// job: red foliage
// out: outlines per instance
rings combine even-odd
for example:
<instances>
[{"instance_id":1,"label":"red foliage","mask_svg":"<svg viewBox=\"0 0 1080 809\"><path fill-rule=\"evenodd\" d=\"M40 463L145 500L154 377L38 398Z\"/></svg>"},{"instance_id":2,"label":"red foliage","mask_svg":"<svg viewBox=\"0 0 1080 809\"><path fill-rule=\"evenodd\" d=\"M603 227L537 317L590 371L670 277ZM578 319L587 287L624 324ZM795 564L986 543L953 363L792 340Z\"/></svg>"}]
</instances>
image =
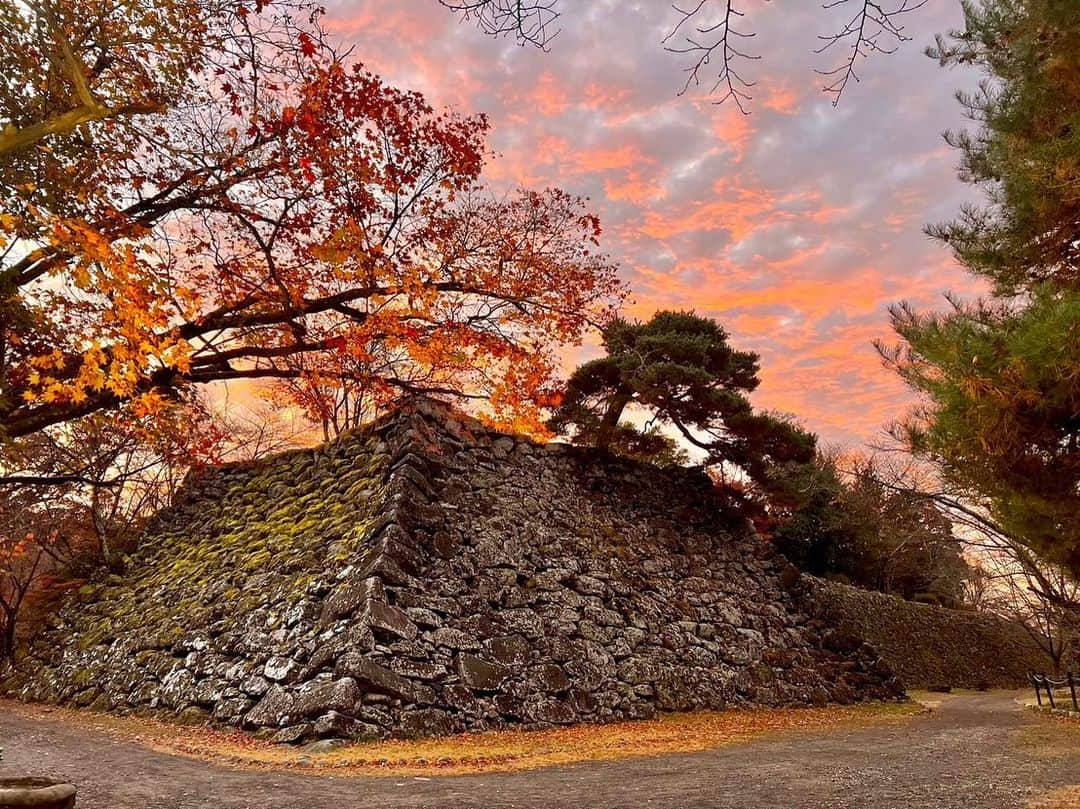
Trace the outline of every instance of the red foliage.
<instances>
[{"instance_id":1,"label":"red foliage","mask_svg":"<svg viewBox=\"0 0 1080 809\"><path fill-rule=\"evenodd\" d=\"M119 409L133 419L153 421L186 397L194 384L242 379L342 381L344 372L385 398L418 391L487 397L497 417L536 425L536 407L547 402L559 344L578 341L589 324L605 317L622 294L613 266L595 251L601 228L580 200L558 191L526 191L501 199L484 192L479 177L486 157L486 119L433 110L420 95L390 87L359 65L347 65L337 56L310 10L257 3L203 18L202 48L178 51L177 80L162 112L88 124L95 139L89 156L60 148L36 154L45 183L21 182L0 216L0 240L25 241L29 249L9 251L0 269L3 338L0 342L0 414L9 437L24 436L99 410ZM13 63L15 79L33 73L33 64Z\"/></svg>"}]
</instances>

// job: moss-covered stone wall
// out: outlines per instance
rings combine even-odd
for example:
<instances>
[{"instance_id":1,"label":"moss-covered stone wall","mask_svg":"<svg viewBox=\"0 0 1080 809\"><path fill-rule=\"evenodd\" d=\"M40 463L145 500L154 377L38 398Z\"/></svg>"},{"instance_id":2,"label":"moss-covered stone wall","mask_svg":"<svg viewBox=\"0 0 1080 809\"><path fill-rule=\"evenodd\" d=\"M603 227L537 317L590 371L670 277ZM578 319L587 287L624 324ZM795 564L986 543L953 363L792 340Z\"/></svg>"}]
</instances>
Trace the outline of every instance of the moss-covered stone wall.
<instances>
[{"instance_id":1,"label":"moss-covered stone wall","mask_svg":"<svg viewBox=\"0 0 1080 809\"><path fill-rule=\"evenodd\" d=\"M907 601L896 597L806 577L818 614L846 631L864 638L876 648L908 688L944 687L967 688L995 687L1019 688L1028 686L1027 674L1031 671L1053 671L1052 661L1020 625L985 613L950 609Z\"/></svg>"},{"instance_id":2,"label":"moss-covered stone wall","mask_svg":"<svg viewBox=\"0 0 1080 809\"><path fill-rule=\"evenodd\" d=\"M118 711L145 711L248 728L287 743L319 737L364 738L645 717L658 711L740 704L789 705L899 696L901 688L874 648L811 615L781 583L780 562L741 520L735 519L701 470L662 470L587 450L496 433L435 403L422 402L335 443L254 464L219 468L192 482L177 503L154 521L127 573L94 581L63 609L4 688L26 699L71 703Z\"/></svg>"}]
</instances>

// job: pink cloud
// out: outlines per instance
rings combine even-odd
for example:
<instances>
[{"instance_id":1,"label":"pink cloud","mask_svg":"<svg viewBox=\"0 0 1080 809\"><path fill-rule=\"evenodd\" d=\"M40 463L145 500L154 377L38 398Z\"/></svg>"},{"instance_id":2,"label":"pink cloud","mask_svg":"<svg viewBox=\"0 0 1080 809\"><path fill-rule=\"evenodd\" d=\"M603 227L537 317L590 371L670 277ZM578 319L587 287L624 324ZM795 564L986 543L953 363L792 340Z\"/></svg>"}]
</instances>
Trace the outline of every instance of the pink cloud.
<instances>
[{"instance_id":1,"label":"pink cloud","mask_svg":"<svg viewBox=\"0 0 1080 809\"><path fill-rule=\"evenodd\" d=\"M657 307L694 309L722 320L736 345L762 354L762 384L754 399L761 407L791 411L828 440L871 441L912 401L899 380L881 366L870 341L889 336L887 306L905 297L923 306L939 305L944 289L972 295L980 289L920 232L923 223L953 216L965 194L954 178L955 156L940 143L939 131L964 124L952 93L963 76L941 70L919 53L919 44L959 21L955 7L929 9L907 21L914 42L863 67L867 81L852 87L836 110L821 92L812 50L823 23L818 6L764 7L746 20L761 34L753 43L764 59L754 63L752 114L744 117L731 103L717 107L702 88L678 97L680 63L656 43L671 16L668 6L634 6L587 0L565 7L562 32L548 53L489 38L458 20L433 0L406 4L389 0L336 0L327 9L331 30L356 47L356 56L398 85L420 90L436 105L489 114L495 153L486 175L496 190L508 185L557 186L590 198L604 225L603 249L619 260L635 294L626 314L646 319ZM568 367L597 351L593 342L566 351Z\"/></svg>"}]
</instances>

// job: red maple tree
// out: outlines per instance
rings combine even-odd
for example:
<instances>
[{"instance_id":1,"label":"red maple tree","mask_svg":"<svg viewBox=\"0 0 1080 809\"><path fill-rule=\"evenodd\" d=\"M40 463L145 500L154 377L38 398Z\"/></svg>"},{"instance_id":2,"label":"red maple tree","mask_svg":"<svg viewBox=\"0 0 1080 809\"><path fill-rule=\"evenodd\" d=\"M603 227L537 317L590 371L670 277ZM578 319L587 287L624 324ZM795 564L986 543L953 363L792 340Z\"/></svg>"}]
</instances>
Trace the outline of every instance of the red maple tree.
<instances>
[{"instance_id":1,"label":"red maple tree","mask_svg":"<svg viewBox=\"0 0 1080 809\"><path fill-rule=\"evenodd\" d=\"M496 415L529 426L550 387L558 348L607 315L623 294L612 264L596 251L600 225L581 200L554 189L495 196L481 184L487 120L434 109L418 94L394 89L334 48L320 26L320 11L307 5L179 0L131 8L101 28L106 5L96 0L49 0L20 11L24 43L3 56L7 89L0 98L0 178L5 198L0 209L0 425L8 440L27 436L102 410L144 421L190 398L193 385L239 379L348 379L387 397L422 391L486 398ZM95 114L71 126L56 121L84 106ZM11 89L37 83L46 90L29 94Z\"/></svg>"}]
</instances>

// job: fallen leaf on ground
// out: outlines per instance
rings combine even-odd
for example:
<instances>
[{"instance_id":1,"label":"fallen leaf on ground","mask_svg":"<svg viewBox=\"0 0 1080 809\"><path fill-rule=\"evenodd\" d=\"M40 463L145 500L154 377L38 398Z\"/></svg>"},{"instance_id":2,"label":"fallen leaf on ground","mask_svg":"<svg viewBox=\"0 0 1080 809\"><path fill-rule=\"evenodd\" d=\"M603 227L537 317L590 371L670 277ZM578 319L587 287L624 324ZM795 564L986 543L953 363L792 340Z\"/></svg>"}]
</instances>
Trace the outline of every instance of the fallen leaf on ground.
<instances>
[{"instance_id":1,"label":"fallen leaf on ground","mask_svg":"<svg viewBox=\"0 0 1080 809\"><path fill-rule=\"evenodd\" d=\"M271 743L241 732L171 724L159 719L129 716L123 717L66 708L58 709L48 718L109 735L114 741L138 744L163 753L185 756L232 768L248 770L297 770L312 774L372 776L447 775L513 771L576 763L709 750L777 733L847 729L900 720L925 712L921 705L910 703L875 703L817 708L745 709L668 714L655 719L598 725L582 725L538 731L509 730L441 738L352 744L319 754ZM6 702L3 707L33 716L45 714L41 707Z\"/></svg>"}]
</instances>

